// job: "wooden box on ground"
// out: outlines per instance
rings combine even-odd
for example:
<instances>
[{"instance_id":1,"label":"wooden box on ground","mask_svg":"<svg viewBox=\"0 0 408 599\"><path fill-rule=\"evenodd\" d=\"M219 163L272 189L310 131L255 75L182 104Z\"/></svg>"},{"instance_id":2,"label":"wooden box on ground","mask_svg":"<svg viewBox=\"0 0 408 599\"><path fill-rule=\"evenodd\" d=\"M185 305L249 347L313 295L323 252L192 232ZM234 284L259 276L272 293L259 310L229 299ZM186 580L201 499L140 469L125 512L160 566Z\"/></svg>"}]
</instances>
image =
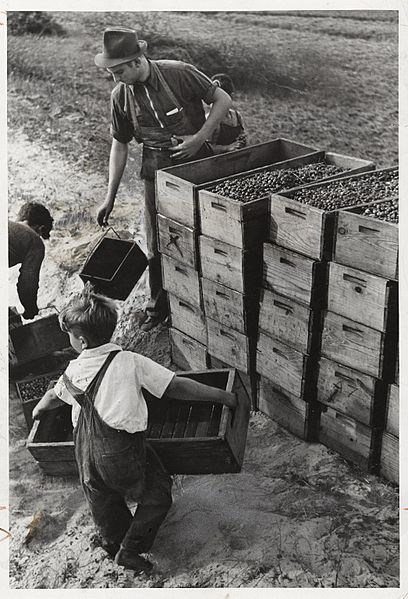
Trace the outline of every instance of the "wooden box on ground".
<instances>
[{"instance_id":1,"label":"wooden box on ground","mask_svg":"<svg viewBox=\"0 0 408 599\"><path fill-rule=\"evenodd\" d=\"M284 428L302 439L312 442L316 440L319 421L319 410L316 402L306 402L302 399L287 392L284 392L270 380L267 377L261 376L258 379L258 409L264 413Z\"/></svg>"},{"instance_id":2,"label":"wooden box on ground","mask_svg":"<svg viewBox=\"0 0 408 599\"><path fill-rule=\"evenodd\" d=\"M275 194L271 194L270 223L269 240L273 242L318 260L328 260L332 258L336 235L337 221L347 208L337 208L325 210L296 200L295 196L299 190L307 188L311 190L328 188L332 190L330 197L333 206L340 205L341 197L337 198L333 190L335 183L351 179L353 180L372 175L376 177L379 172L397 170L393 167L377 171L371 170L367 172L339 177L335 179L318 182L305 186L301 186ZM355 206L365 204L357 192L351 205ZM342 262L365 270L360 262ZM352 254L359 250L355 248L346 252ZM383 275L387 278L394 278L391 276ZM339 194L341 194L341 188L339 184Z\"/></svg>"},{"instance_id":3,"label":"wooden box on ground","mask_svg":"<svg viewBox=\"0 0 408 599\"><path fill-rule=\"evenodd\" d=\"M62 331L59 325L57 314L55 314L35 320L28 324L15 328L10 331L10 337L12 341L15 354L20 365L49 355L56 351L66 349L70 347L69 337L67 333Z\"/></svg>"},{"instance_id":4,"label":"wooden box on ground","mask_svg":"<svg viewBox=\"0 0 408 599\"><path fill-rule=\"evenodd\" d=\"M169 332L171 355L172 362L180 369L185 370L205 369L209 367L209 358L206 346L178 330L170 327Z\"/></svg>"},{"instance_id":5,"label":"wooden box on ground","mask_svg":"<svg viewBox=\"0 0 408 599\"><path fill-rule=\"evenodd\" d=\"M399 438L387 432L384 432L382 438L381 459L380 474L389 481L399 484Z\"/></svg>"},{"instance_id":6,"label":"wooden box on ground","mask_svg":"<svg viewBox=\"0 0 408 599\"><path fill-rule=\"evenodd\" d=\"M301 303L316 309L325 307L327 300L327 263L316 261L271 243L265 243L263 253L263 287Z\"/></svg>"},{"instance_id":7,"label":"wooden box on ground","mask_svg":"<svg viewBox=\"0 0 408 599\"><path fill-rule=\"evenodd\" d=\"M187 474L197 474L237 472L241 469L244 455L250 410L250 401L237 372L232 369L192 372L182 372L178 374L218 388L237 393L238 405L234 411L220 404L212 404L208 402L188 402L177 400L159 400L148 396L149 422L147 432L147 440L157 452L170 473ZM76 472L70 415L70 411L64 407L49 412L42 420L34 423L27 442L27 448L45 472L52 475L66 475Z\"/></svg>"},{"instance_id":8,"label":"wooden box on ground","mask_svg":"<svg viewBox=\"0 0 408 599\"><path fill-rule=\"evenodd\" d=\"M387 408L385 428L387 432L396 437L399 437L399 390L400 392L399 386L395 384L388 385L387 402Z\"/></svg>"},{"instance_id":9,"label":"wooden box on ground","mask_svg":"<svg viewBox=\"0 0 408 599\"><path fill-rule=\"evenodd\" d=\"M328 301L327 306L328 310L336 313L380 331L395 331L398 323L398 285L396 281L389 280L346 266L330 261L329 268Z\"/></svg>"},{"instance_id":10,"label":"wooden box on ground","mask_svg":"<svg viewBox=\"0 0 408 599\"><path fill-rule=\"evenodd\" d=\"M323 325L321 349L321 355L379 379L383 379L388 382L392 382L394 377L397 346L397 341L394 335L384 333L327 310L323 318Z\"/></svg>"},{"instance_id":11,"label":"wooden box on ground","mask_svg":"<svg viewBox=\"0 0 408 599\"><path fill-rule=\"evenodd\" d=\"M257 296L248 296L243 294L217 282L202 278L201 282L203 295L204 309L207 318L210 318L220 323L224 326L250 336L256 336L259 306Z\"/></svg>"},{"instance_id":12,"label":"wooden box on ground","mask_svg":"<svg viewBox=\"0 0 408 599\"><path fill-rule=\"evenodd\" d=\"M369 427L348 416L329 407L323 406L320 416L320 423L318 437L319 442L336 451L342 456L367 472L375 474L379 471L380 462L381 440L381 429L374 427Z\"/></svg>"},{"instance_id":13,"label":"wooden box on ground","mask_svg":"<svg viewBox=\"0 0 408 599\"><path fill-rule=\"evenodd\" d=\"M238 373L243 384L246 390L248 395L251 399L251 405L253 409L257 409L257 395L256 376L255 372L248 373L238 370ZM209 353L209 367L212 369L220 369L231 368L232 365L214 356Z\"/></svg>"},{"instance_id":14,"label":"wooden box on ground","mask_svg":"<svg viewBox=\"0 0 408 599\"><path fill-rule=\"evenodd\" d=\"M190 304L202 309L203 305L201 287L201 281L198 272L194 268L175 260L166 255L162 255L161 259L162 263L162 270L163 288L173 295L185 300Z\"/></svg>"},{"instance_id":15,"label":"wooden box on ground","mask_svg":"<svg viewBox=\"0 0 408 599\"><path fill-rule=\"evenodd\" d=\"M198 192L201 228L202 234L219 239L242 248L249 247L267 239L268 232L269 194L261 198L257 198L254 191L254 199L239 201L212 191L211 188L220 183L227 184L229 180L235 180L250 176L260 174L265 170L265 166L248 171L226 177L207 185L210 189L202 189ZM346 173L354 173L364 171L374 167L372 162L326 152L315 152L266 167L268 171L288 169L294 169L318 162L337 166L344 169ZM333 178L329 176L327 180Z\"/></svg>"},{"instance_id":16,"label":"wooden box on ground","mask_svg":"<svg viewBox=\"0 0 408 599\"><path fill-rule=\"evenodd\" d=\"M175 221L193 228L199 228L198 199L198 188L211 181L247 170L280 162L315 151L317 149L293 141L278 138L264 143L246 147L235 151L171 167L157 171L156 176L157 204L157 212Z\"/></svg>"},{"instance_id":17,"label":"wooden box on ground","mask_svg":"<svg viewBox=\"0 0 408 599\"><path fill-rule=\"evenodd\" d=\"M305 354L317 355L320 349L321 331L321 311L316 310L312 310L307 306L295 301L289 297L282 296L274 292L267 289L261 289L261 295L259 317L259 330L271 337L275 338Z\"/></svg>"},{"instance_id":18,"label":"wooden box on ground","mask_svg":"<svg viewBox=\"0 0 408 599\"><path fill-rule=\"evenodd\" d=\"M383 381L328 359L321 356L318 367L317 400L339 412L370 427L375 426L384 428L387 387L387 384Z\"/></svg>"},{"instance_id":19,"label":"wooden box on ground","mask_svg":"<svg viewBox=\"0 0 408 599\"><path fill-rule=\"evenodd\" d=\"M246 373L250 373L255 366L256 336L249 337L222 324L209 318L206 319L207 325L208 352L215 357Z\"/></svg>"},{"instance_id":20,"label":"wooden box on ground","mask_svg":"<svg viewBox=\"0 0 408 599\"><path fill-rule=\"evenodd\" d=\"M284 392L288 392L292 395L307 401L314 401L316 394L316 360L312 359L309 355L304 354L274 338L259 332L256 354L256 369L257 373L273 381L276 387L278 387Z\"/></svg>"},{"instance_id":21,"label":"wooden box on ground","mask_svg":"<svg viewBox=\"0 0 408 599\"><path fill-rule=\"evenodd\" d=\"M262 246L246 250L237 247L206 236L200 235L199 241L200 247L202 277L207 279L218 282L245 295L255 295L261 284L262 276Z\"/></svg>"},{"instance_id":22,"label":"wooden box on ground","mask_svg":"<svg viewBox=\"0 0 408 599\"><path fill-rule=\"evenodd\" d=\"M201 309L172 294L168 294L170 308L171 322L171 326L187 335L203 345L207 346L207 334L205 314Z\"/></svg>"},{"instance_id":23,"label":"wooden box on ground","mask_svg":"<svg viewBox=\"0 0 408 599\"><path fill-rule=\"evenodd\" d=\"M398 237L398 224L376 219L370 216L363 216L362 213L367 205L359 207L355 207L339 212L336 229L333 258L336 262L375 274L386 279L398 279L399 246ZM377 202L379 207L383 202Z\"/></svg>"},{"instance_id":24,"label":"wooden box on ground","mask_svg":"<svg viewBox=\"0 0 408 599\"><path fill-rule=\"evenodd\" d=\"M160 253L164 254L199 271L199 265L197 241L197 230L181 224L158 213L158 240Z\"/></svg>"}]
</instances>

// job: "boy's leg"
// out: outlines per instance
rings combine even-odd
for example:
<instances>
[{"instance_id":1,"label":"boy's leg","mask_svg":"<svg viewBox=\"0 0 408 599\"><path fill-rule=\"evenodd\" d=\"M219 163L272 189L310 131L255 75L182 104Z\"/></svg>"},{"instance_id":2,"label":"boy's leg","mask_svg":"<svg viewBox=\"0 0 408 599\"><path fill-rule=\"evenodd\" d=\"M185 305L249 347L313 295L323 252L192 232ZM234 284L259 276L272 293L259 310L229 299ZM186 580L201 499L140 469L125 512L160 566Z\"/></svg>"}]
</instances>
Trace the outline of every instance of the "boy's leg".
<instances>
[{"instance_id":1,"label":"boy's leg","mask_svg":"<svg viewBox=\"0 0 408 599\"><path fill-rule=\"evenodd\" d=\"M171 493L172 483L172 478L165 470L160 460L153 450L147 444L146 472L145 487L143 495L127 532L121 544L121 549L130 555L134 555L148 551L151 547L153 543L159 528L166 516L172 503L172 497Z\"/></svg>"}]
</instances>

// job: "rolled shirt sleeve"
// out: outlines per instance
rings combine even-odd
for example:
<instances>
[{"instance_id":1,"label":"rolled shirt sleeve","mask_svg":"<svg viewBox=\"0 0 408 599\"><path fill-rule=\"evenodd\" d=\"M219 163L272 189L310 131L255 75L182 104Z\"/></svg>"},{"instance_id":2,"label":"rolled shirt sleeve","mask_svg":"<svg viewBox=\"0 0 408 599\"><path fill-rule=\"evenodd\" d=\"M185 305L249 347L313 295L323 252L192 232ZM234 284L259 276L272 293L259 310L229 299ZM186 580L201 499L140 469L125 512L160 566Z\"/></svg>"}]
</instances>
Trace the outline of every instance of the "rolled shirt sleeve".
<instances>
[{"instance_id":1,"label":"rolled shirt sleeve","mask_svg":"<svg viewBox=\"0 0 408 599\"><path fill-rule=\"evenodd\" d=\"M175 373L164 367L147 357L138 354L134 354L134 358L136 362L137 375L138 377L140 386L145 389L151 394L160 399L164 394L175 375Z\"/></svg>"}]
</instances>

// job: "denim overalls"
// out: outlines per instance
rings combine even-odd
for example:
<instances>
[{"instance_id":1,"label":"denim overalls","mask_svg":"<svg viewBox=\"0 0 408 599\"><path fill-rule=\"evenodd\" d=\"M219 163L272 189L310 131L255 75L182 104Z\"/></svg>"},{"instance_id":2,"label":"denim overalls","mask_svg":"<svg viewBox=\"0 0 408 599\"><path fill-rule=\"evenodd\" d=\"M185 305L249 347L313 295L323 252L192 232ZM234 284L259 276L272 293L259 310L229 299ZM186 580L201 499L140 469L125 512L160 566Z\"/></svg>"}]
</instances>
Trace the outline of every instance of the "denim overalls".
<instances>
[{"instance_id":1,"label":"denim overalls","mask_svg":"<svg viewBox=\"0 0 408 599\"><path fill-rule=\"evenodd\" d=\"M144 431L131 434L124 430L114 429L104 422L94 407L94 400L103 377L111 362L120 349L110 353L99 371L84 392L78 389L64 373L63 380L69 392L81 406L79 418L74 430L75 453L81 483L95 522L106 543L138 554L149 550L160 526L172 503L171 491L172 481L154 450L146 444ZM138 504L135 515L132 515L125 501L125 496L131 496Z\"/></svg>"}]
</instances>

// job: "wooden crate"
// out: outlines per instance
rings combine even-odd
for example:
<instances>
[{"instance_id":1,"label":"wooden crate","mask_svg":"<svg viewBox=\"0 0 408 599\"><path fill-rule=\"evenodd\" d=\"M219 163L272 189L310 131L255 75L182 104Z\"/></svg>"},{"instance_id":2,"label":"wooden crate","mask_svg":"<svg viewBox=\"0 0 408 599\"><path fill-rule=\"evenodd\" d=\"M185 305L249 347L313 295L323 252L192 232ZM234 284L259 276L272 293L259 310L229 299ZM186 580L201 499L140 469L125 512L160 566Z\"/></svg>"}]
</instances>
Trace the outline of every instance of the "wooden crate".
<instances>
[{"instance_id":1,"label":"wooden crate","mask_svg":"<svg viewBox=\"0 0 408 599\"><path fill-rule=\"evenodd\" d=\"M399 255L398 224L383 221L361 214L367 205L344 210L339 212L335 232L333 258L336 262L359 269L363 271L377 275L386 279L398 279Z\"/></svg>"},{"instance_id":2,"label":"wooden crate","mask_svg":"<svg viewBox=\"0 0 408 599\"><path fill-rule=\"evenodd\" d=\"M317 393L317 401L370 427L375 426L384 429L387 386L385 382L328 359L321 357L318 366Z\"/></svg>"},{"instance_id":3,"label":"wooden crate","mask_svg":"<svg viewBox=\"0 0 408 599\"><path fill-rule=\"evenodd\" d=\"M327 302L327 263L316 261L271 243L265 243L263 253L263 287L315 309L324 308Z\"/></svg>"},{"instance_id":4,"label":"wooden crate","mask_svg":"<svg viewBox=\"0 0 408 599\"><path fill-rule=\"evenodd\" d=\"M345 208L333 210L323 210L298 201L294 197L297 191L303 188L322 188L332 186L335 181L341 181L345 179L355 179L366 176L368 171L375 173L380 172L372 170L374 165L368 163L366 171L355 174L342 176L294 188L275 194L271 194L269 240L273 242L318 260L330 260L333 255L333 249L335 244L337 223ZM354 206L365 205L356 193ZM365 270L359 263L342 262ZM395 166L380 171L396 170ZM360 251L354 247L351 253ZM332 196L333 201L336 202L336 198Z\"/></svg>"},{"instance_id":5,"label":"wooden crate","mask_svg":"<svg viewBox=\"0 0 408 599\"><path fill-rule=\"evenodd\" d=\"M237 393L238 406L232 410L220 404L212 404L208 402L188 402L177 400L158 400L146 394L146 399L149 411L149 421L146 435L148 441L156 451L170 473L187 474L199 474L233 472L240 471L244 456L250 409L250 400L235 369L225 369L216 371L182 372L178 374L211 386ZM30 433L27 444L28 449L44 471L51 475L64 475L76 472L70 413L70 406L65 406L47 413L41 421L35 421Z\"/></svg>"},{"instance_id":6,"label":"wooden crate","mask_svg":"<svg viewBox=\"0 0 408 599\"><path fill-rule=\"evenodd\" d=\"M327 310L323 317L323 325L321 349L321 355L379 379L383 379L388 382L392 382L394 376L397 346L397 340L393 335L384 333Z\"/></svg>"},{"instance_id":7,"label":"wooden crate","mask_svg":"<svg viewBox=\"0 0 408 599\"><path fill-rule=\"evenodd\" d=\"M33 423L32 414L33 410L48 389L54 386L64 369L47 373L36 376L29 376L14 382L15 384L17 395L21 403L28 430L30 431Z\"/></svg>"},{"instance_id":8,"label":"wooden crate","mask_svg":"<svg viewBox=\"0 0 408 599\"><path fill-rule=\"evenodd\" d=\"M157 208L158 213L190 227L199 229L198 190L205 184L223 177L236 174L246 170L261 167L280 162L315 151L316 149L300 143L281 138L277 138L270 141L227 153L170 167L156 172Z\"/></svg>"},{"instance_id":9,"label":"wooden crate","mask_svg":"<svg viewBox=\"0 0 408 599\"><path fill-rule=\"evenodd\" d=\"M58 317L55 313L51 315L35 320L28 324L10 330L10 336L18 363L18 365L27 363L32 361L49 355L56 351L66 349L70 347L69 337L67 333L62 331L59 325Z\"/></svg>"},{"instance_id":10,"label":"wooden crate","mask_svg":"<svg viewBox=\"0 0 408 599\"><path fill-rule=\"evenodd\" d=\"M264 198L257 198L243 202L213 192L207 189L200 189L198 193L201 227L202 234L219 239L242 248L251 247L267 239L268 231L268 221L267 216L269 212L270 197L269 193ZM344 169L346 173L359 172L374 168L374 164L368 161L320 151L287 160L267 167L268 171L273 170L292 169L318 162L334 165ZM226 177L217 181L213 181L206 187L213 187L218 183L234 179L234 180L260 173L266 169L263 167L245 171L239 174ZM323 179L331 180L334 176Z\"/></svg>"},{"instance_id":11,"label":"wooden crate","mask_svg":"<svg viewBox=\"0 0 408 599\"><path fill-rule=\"evenodd\" d=\"M309 307L298 302L289 297L282 296L274 292L267 289L262 289L261 294L259 314L259 330L271 337L275 338L305 354L317 355L320 349L321 331L322 316L320 310L311 310Z\"/></svg>"},{"instance_id":12,"label":"wooden crate","mask_svg":"<svg viewBox=\"0 0 408 599\"><path fill-rule=\"evenodd\" d=\"M288 392L292 395L306 401L314 401L316 394L316 360L310 356L302 353L278 340L259 332L256 354L256 372L274 382L275 386L284 392Z\"/></svg>"},{"instance_id":13,"label":"wooden crate","mask_svg":"<svg viewBox=\"0 0 408 599\"><path fill-rule=\"evenodd\" d=\"M207 336L206 321L204 312L196 306L192 305L184 300L172 294L168 294L170 309L171 326L176 329L184 333L198 342L206 346L207 344Z\"/></svg>"},{"instance_id":14,"label":"wooden crate","mask_svg":"<svg viewBox=\"0 0 408 599\"><path fill-rule=\"evenodd\" d=\"M209 358L206 346L174 328L170 328L169 333L171 356L172 362L179 368L183 370L205 369L209 367Z\"/></svg>"},{"instance_id":15,"label":"wooden crate","mask_svg":"<svg viewBox=\"0 0 408 599\"><path fill-rule=\"evenodd\" d=\"M260 288L262 276L262 247L245 250L206 236L200 235L199 239L200 249L202 277L210 280L218 282L245 295L255 295Z\"/></svg>"},{"instance_id":16,"label":"wooden crate","mask_svg":"<svg viewBox=\"0 0 408 599\"><path fill-rule=\"evenodd\" d=\"M162 255L161 258L163 288L173 295L174 295L203 310L203 304L201 286L201 280L198 273L194 268L175 260L166 255Z\"/></svg>"},{"instance_id":17,"label":"wooden crate","mask_svg":"<svg viewBox=\"0 0 408 599\"><path fill-rule=\"evenodd\" d=\"M199 271L199 260L197 238L197 230L177 222L158 213L158 240L160 253L164 254Z\"/></svg>"},{"instance_id":18,"label":"wooden crate","mask_svg":"<svg viewBox=\"0 0 408 599\"><path fill-rule=\"evenodd\" d=\"M209 318L206 319L207 327L208 349L209 354L244 372L249 373L254 367L256 341L255 337L251 337L227 327L220 323Z\"/></svg>"},{"instance_id":19,"label":"wooden crate","mask_svg":"<svg viewBox=\"0 0 408 599\"><path fill-rule=\"evenodd\" d=\"M388 480L399 485L399 438L387 432L383 432L382 440L380 473L380 474Z\"/></svg>"},{"instance_id":20,"label":"wooden crate","mask_svg":"<svg viewBox=\"0 0 408 599\"><path fill-rule=\"evenodd\" d=\"M400 391L399 386L395 384L388 385L387 394L387 406L386 421L385 428L387 432L396 437L399 437L399 397Z\"/></svg>"},{"instance_id":21,"label":"wooden crate","mask_svg":"<svg viewBox=\"0 0 408 599\"><path fill-rule=\"evenodd\" d=\"M267 377L261 376L258 379L258 404L259 410L271 418L281 426L302 439L311 442L316 440L319 422L320 412L316 403L312 402L306 402L302 399L287 392L284 392L270 380Z\"/></svg>"},{"instance_id":22,"label":"wooden crate","mask_svg":"<svg viewBox=\"0 0 408 599\"><path fill-rule=\"evenodd\" d=\"M336 451L346 459L366 471L373 474L377 474L380 466L381 436L381 429L374 427L369 427L348 416L329 407L323 406L321 411L318 438L319 442Z\"/></svg>"},{"instance_id":23,"label":"wooden crate","mask_svg":"<svg viewBox=\"0 0 408 599\"><path fill-rule=\"evenodd\" d=\"M328 301L327 306L328 310L344 316L350 319L380 331L396 331L398 323L398 285L396 281L389 280L330 261L329 266Z\"/></svg>"},{"instance_id":24,"label":"wooden crate","mask_svg":"<svg viewBox=\"0 0 408 599\"><path fill-rule=\"evenodd\" d=\"M253 409L257 409L257 405L256 376L255 372L246 373L238 369L237 371L249 397L251 398L251 406ZM212 369L220 369L231 368L232 365L208 353L209 361L209 367Z\"/></svg>"},{"instance_id":25,"label":"wooden crate","mask_svg":"<svg viewBox=\"0 0 408 599\"><path fill-rule=\"evenodd\" d=\"M248 296L227 287L217 282L201 278L204 307L206 317L216 321L227 327L247 335L256 336L259 306L257 296Z\"/></svg>"}]
</instances>

